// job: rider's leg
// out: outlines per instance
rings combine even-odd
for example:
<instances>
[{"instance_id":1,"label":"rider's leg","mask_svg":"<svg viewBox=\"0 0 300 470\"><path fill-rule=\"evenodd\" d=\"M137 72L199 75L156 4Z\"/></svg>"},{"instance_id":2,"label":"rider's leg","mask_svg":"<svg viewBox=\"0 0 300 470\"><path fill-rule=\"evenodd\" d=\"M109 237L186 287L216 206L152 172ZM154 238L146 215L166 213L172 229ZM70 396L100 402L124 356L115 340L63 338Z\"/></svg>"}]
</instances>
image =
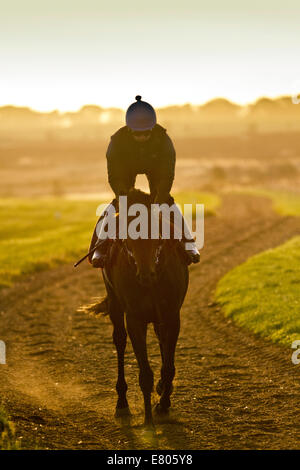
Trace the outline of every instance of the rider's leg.
<instances>
[{"instance_id":1,"label":"rider's leg","mask_svg":"<svg viewBox=\"0 0 300 470\"><path fill-rule=\"evenodd\" d=\"M186 221L183 215L175 203L172 208L174 211L174 228L178 230L180 235L182 232L182 239L186 253L187 253L192 263L198 263L200 260L200 254L197 248L196 243L192 235L191 230Z\"/></svg>"},{"instance_id":2,"label":"rider's leg","mask_svg":"<svg viewBox=\"0 0 300 470\"><path fill-rule=\"evenodd\" d=\"M91 262L94 267L98 268L103 267L106 259L108 244L108 240L106 232L107 224L107 218L111 212L114 212L115 208L115 199L106 208L100 217L96 225L94 232L90 249L97 243L101 240L99 247L96 249L91 258Z\"/></svg>"},{"instance_id":3,"label":"rider's leg","mask_svg":"<svg viewBox=\"0 0 300 470\"><path fill-rule=\"evenodd\" d=\"M174 199L170 194L166 202L170 206L174 206L174 217L172 213L172 215L176 222L177 220L177 228L183 235L182 239L187 255L191 262L196 263L200 262L200 254L198 250L190 229L182 214L178 208L174 203ZM154 202L156 196L158 192L158 188L159 184L161 178L159 174L158 175L155 170L146 174L149 183L150 193ZM169 224L169 222L166 223Z\"/></svg>"},{"instance_id":4,"label":"rider's leg","mask_svg":"<svg viewBox=\"0 0 300 470\"><path fill-rule=\"evenodd\" d=\"M175 232L179 232L179 236L175 238L181 239L184 246L186 252L189 258L192 263L198 263L200 260L200 254L197 248L196 243L192 235L191 230L188 225L183 215L175 203L173 197L170 196L169 200L167 202L168 206L172 206L173 212L171 215L171 221L174 225ZM162 224L166 223L166 230L168 230L169 225L169 221L162 217Z\"/></svg>"},{"instance_id":5,"label":"rider's leg","mask_svg":"<svg viewBox=\"0 0 300 470\"><path fill-rule=\"evenodd\" d=\"M196 243L192 235L191 230L186 221L184 217L175 203L174 209L174 213L177 212L178 220L180 220L179 217L180 214L182 220L181 223L183 227L183 231L184 237L183 237L185 245L185 249L190 256L192 260L192 262L196 263L200 261L200 254L197 247ZM177 219L175 215L175 224Z\"/></svg>"}]
</instances>

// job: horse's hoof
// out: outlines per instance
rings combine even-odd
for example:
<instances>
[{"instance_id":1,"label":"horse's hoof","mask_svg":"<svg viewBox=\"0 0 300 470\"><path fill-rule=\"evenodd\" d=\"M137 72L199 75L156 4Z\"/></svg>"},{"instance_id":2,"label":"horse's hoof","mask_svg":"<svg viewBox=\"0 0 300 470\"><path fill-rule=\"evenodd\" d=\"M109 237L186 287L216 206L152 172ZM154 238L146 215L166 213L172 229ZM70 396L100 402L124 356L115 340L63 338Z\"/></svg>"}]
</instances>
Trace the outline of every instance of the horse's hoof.
<instances>
[{"instance_id":1,"label":"horse's hoof","mask_svg":"<svg viewBox=\"0 0 300 470\"><path fill-rule=\"evenodd\" d=\"M116 418L125 417L130 417L131 415L131 413L129 407L124 407L126 408L116 408L115 415Z\"/></svg>"},{"instance_id":2,"label":"horse's hoof","mask_svg":"<svg viewBox=\"0 0 300 470\"><path fill-rule=\"evenodd\" d=\"M154 432L155 430L155 426L153 422L154 421L148 422L148 421L146 422L145 420L144 425L144 431L147 432Z\"/></svg>"},{"instance_id":3,"label":"horse's hoof","mask_svg":"<svg viewBox=\"0 0 300 470\"><path fill-rule=\"evenodd\" d=\"M154 409L154 410L156 414L161 416L165 416L169 414L169 409L167 408L161 407L163 406L159 403L157 403Z\"/></svg>"}]
</instances>

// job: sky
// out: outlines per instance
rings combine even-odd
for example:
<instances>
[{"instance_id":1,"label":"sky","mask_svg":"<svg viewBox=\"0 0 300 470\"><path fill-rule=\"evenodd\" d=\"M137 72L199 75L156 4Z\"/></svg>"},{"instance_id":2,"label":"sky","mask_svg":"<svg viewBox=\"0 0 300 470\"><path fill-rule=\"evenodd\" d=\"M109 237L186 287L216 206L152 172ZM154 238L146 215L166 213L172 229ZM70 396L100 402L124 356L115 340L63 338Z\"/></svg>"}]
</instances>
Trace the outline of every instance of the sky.
<instances>
[{"instance_id":1,"label":"sky","mask_svg":"<svg viewBox=\"0 0 300 470\"><path fill-rule=\"evenodd\" d=\"M96 104L100 106L126 108L138 93L155 107L186 103L200 104L217 97L223 97L240 104L252 102L262 96L274 97L293 93L300 82L300 65L299 56L300 34L299 20L300 0L254 0L250 1L220 0L187 0L179 2L175 0L108 0L71 0L11 0L2 3L0 18L0 105L28 106L36 110L47 111L57 109L61 111L76 110L86 104Z\"/></svg>"}]
</instances>

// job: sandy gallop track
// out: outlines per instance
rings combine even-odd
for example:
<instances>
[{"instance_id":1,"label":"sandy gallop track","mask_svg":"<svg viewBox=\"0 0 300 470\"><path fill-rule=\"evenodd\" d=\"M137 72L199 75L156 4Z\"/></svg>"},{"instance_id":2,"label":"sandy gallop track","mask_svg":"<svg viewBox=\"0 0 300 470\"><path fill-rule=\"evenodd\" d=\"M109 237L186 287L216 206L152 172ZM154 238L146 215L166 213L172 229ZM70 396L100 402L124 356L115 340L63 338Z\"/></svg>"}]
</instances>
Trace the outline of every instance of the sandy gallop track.
<instances>
[{"instance_id":1,"label":"sandy gallop track","mask_svg":"<svg viewBox=\"0 0 300 470\"><path fill-rule=\"evenodd\" d=\"M220 310L212 301L213 292L217 282L222 275L254 254L283 242L297 233L298 220L291 218L281 218L273 214L267 201L247 196L227 195L219 215L206 219L205 240L201 264L191 268L191 282L182 313L182 324L176 359L177 370L172 411L168 419L157 423L155 436L149 440L142 427L143 415L142 399L137 380L138 371L130 344L127 348L126 371L129 388L129 401L133 417L130 424L117 421L113 418L115 405L116 356L111 339L112 328L108 319L95 319L76 312L77 308L103 292L103 285L98 272L86 265L75 270L69 266L38 274L1 293L1 339L6 340L8 365L0 367L1 399L16 425L18 435L24 448L156 449L245 449L249 448L272 449L300 447L299 387L300 381L300 367L291 364L291 351L271 344L234 325L230 320L225 320ZM158 347L151 328L148 340L151 361L157 381L160 367Z\"/></svg>"}]
</instances>

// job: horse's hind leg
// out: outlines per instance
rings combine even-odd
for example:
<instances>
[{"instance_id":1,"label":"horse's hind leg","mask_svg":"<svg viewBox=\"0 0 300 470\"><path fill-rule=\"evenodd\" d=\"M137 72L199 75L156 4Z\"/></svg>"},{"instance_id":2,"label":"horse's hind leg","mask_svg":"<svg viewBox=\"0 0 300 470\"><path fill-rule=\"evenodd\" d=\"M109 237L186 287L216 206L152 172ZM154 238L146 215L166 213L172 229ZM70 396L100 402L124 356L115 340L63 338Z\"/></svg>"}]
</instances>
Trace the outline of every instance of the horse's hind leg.
<instances>
[{"instance_id":1,"label":"horse's hind leg","mask_svg":"<svg viewBox=\"0 0 300 470\"><path fill-rule=\"evenodd\" d=\"M140 371L139 374L139 383L144 397L145 417L145 425L153 427L153 421L151 405L151 395L153 388L153 373L150 366L147 355L146 335L147 331L147 324L142 322L138 323L132 320L128 314L127 319L127 328L138 363Z\"/></svg>"},{"instance_id":2,"label":"horse's hind leg","mask_svg":"<svg viewBox=\"0 0 300 470\"><path fill-rule=\"evenodd\" d=\"M116 389L118 394L118 399L116 409L116 416L129 415L130 413L126 395L127 389L127 384L125 380L124 367L124 356L126 345L127 335L126 330L124 324L124 314L119 312L111 312L110 317L113 324L113 340L116 347L117 352L118 366L118 377L116 385Z\"/></svg>"},{"instance_id":3,"label":"horse's hind leg","mask_svg":"<svg viewBox=\"0 0 300 470\"><path fill-rule=\"evenodd\" d=\"M172 383L175 375L175 352L180 326L180 322L179 313L172 318L172 321L160 326L160 338L162 345L163 355L163 360L161 372L161 379L158 385L158 392L161 396L160 401L156 408L157 412L162 414L167 413L171 404L170 399L173 389Z\"/></svg>"}]
</instances>

